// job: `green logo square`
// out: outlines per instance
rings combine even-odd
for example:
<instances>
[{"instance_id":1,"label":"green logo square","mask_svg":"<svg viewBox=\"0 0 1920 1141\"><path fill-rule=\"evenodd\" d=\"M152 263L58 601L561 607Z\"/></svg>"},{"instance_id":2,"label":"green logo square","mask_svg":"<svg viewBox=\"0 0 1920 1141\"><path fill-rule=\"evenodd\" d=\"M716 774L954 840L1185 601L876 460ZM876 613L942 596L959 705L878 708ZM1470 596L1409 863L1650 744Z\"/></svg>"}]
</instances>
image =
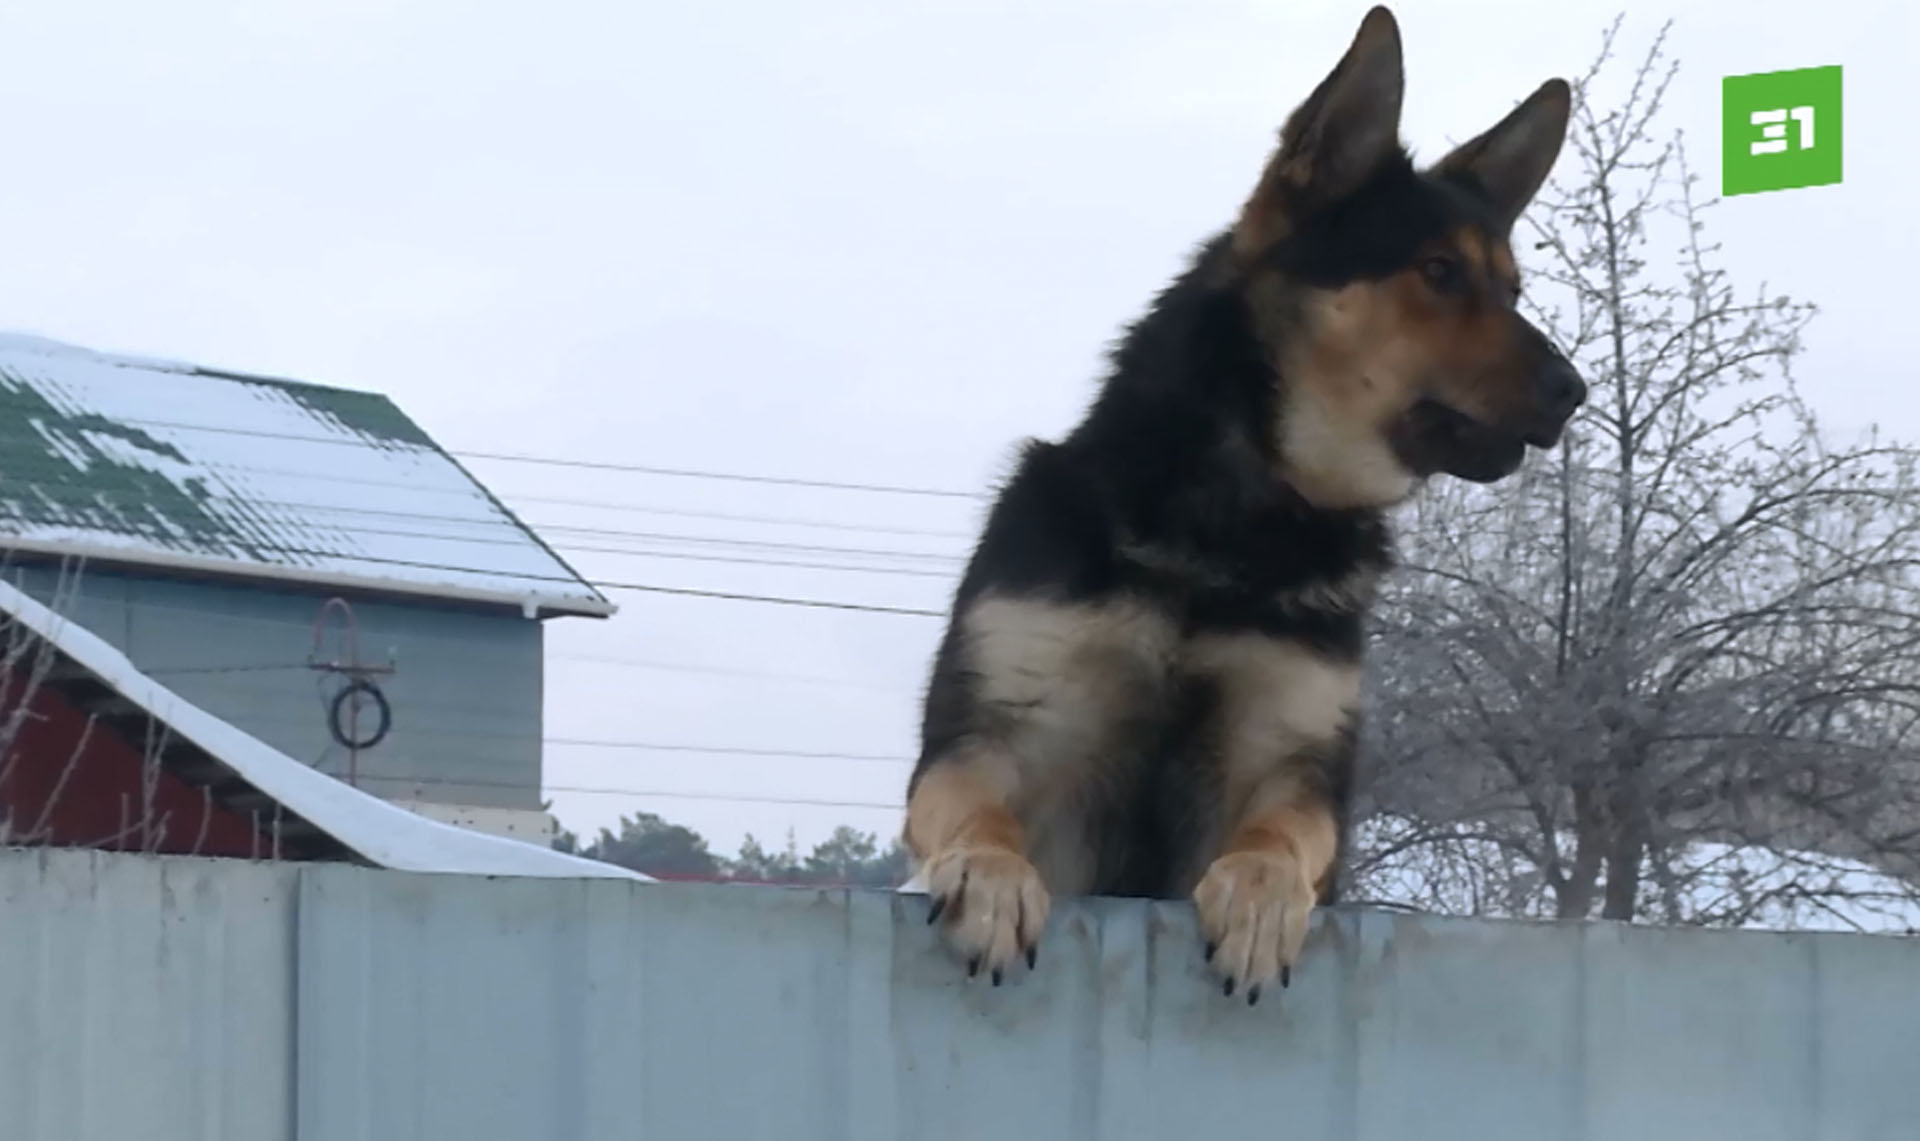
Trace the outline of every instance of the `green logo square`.
<instances>
[{"instance_id":1,"label":"green logo square","mask_svg":"<svg viewBox=\"0 0 1920 1141\"><path fill-rule=\"evenodd\" d=\"M1724 77L1723 82L1723 196L1838 184L1842 181L1842 68L1833 66Z\"/></svg>"}]
</instances>

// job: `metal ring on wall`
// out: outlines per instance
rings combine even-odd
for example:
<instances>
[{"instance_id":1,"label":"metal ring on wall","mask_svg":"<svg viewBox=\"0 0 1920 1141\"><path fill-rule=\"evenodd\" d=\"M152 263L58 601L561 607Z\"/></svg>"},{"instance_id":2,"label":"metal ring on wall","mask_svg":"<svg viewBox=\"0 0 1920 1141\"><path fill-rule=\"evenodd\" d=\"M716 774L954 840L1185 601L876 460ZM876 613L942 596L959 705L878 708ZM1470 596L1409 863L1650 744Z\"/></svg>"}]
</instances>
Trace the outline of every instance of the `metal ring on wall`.
<instances>
[{"instance_id":1,"label":"metal ring on wall","mask_svg":"<svg viewBox=\"0 0 1920 1141\"><path fill-rule=\"evenodd\" d=\"M334 741L346 748L360 750L371 748L387 736L392 726L392 710L388 700L380 689L371 682L356 678L341 690L332 701L329 712L329 729ZM355 742L346 732L344 714L346 702L357 694L371 695L379 714L377 729L368 737Z\"/></svg>"}]
</instances>

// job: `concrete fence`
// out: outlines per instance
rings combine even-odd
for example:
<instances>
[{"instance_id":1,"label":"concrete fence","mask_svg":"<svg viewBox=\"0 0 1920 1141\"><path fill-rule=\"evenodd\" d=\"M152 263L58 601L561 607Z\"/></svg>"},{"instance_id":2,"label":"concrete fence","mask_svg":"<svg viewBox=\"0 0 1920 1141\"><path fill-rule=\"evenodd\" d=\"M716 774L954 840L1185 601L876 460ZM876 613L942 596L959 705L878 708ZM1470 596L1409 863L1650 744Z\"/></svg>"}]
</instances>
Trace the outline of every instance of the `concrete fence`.
<instances>
[{"instance_id":1,"label":"concrete fence","mask_svg":"<svg viewBox=\"0 0 1920 1141\"><path fill-rule=\"evenodd\" d=\"M1052 918L1037 970L997 990L964 977L933 945L921 897L774 888L423 876L342 866L0 851L0 1141L524 1141L562 1139L889 1141L896 1139L1505 1139L1825 1141L1920 1138L1920 939L1458 921L1346 910L1321 917L1291 988L1252 1010L1208 985L1186 906L1102 900L1064 902Z\"/></svg>"}]
</instances>

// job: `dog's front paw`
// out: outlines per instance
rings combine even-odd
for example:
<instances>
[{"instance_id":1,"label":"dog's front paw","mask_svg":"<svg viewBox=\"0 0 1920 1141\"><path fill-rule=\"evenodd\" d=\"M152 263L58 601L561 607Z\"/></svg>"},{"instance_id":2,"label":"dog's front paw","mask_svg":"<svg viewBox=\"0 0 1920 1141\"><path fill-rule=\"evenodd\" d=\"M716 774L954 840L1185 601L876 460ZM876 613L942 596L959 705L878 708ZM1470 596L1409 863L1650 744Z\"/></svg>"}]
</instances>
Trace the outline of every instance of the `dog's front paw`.
<instances>
[{"instance_id":1,"label":"dog's front paw","mask_svg":"<svg viewBox=\"0 0 1920 1141\"><path fill-rule=\"evenodd\" d=\"M1212 864L1193 893L1200 929L1207 945L1207 958L1215 972L1223 978L1223 993L1230 996L1238 989L1245 993L1250 1006L1258 1001L1262 988L1277 978L1285 988L1305 938L1309 916L1318 896L1301 863L1286 852L1242 851L1223 855Z\"/></svg>"},{"instance_id":2,"label":"dog's front paw","mask_svg":"<svg viewBox=\"0 0 1920 1141\"><path fill-rule=\"evenodd\" d=\"M997 987L1017 957L1024 956L1030 968L1035 963L1037 943L1049 909L1049 896L1036 869L1020 854L1003 847L963 846L949 849L927 862L924 875L931 903L928 924L943 920L947 944L967 963L969 978L985 968Z\"/></svg>"}]
</instances>

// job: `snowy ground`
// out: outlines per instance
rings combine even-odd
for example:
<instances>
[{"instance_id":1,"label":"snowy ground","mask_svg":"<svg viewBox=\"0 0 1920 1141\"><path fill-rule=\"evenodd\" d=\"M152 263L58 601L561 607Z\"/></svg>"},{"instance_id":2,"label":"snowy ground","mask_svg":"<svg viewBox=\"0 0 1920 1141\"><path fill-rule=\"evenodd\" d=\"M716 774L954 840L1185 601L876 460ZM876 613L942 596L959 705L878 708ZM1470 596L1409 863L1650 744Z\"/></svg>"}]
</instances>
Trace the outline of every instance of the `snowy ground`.
<instances>
[{"instance_id":1,"label":"snowy ground","mask_svg":"<svg viewBox=\"0 0 1920 1141\"><path fill-rule=\"evenodd\" d=\"M1674 862L1673 886L1665 891L1655 882L1644 883L1643 921L1703 923L1752 929L1846 931L1891 934L1920 934L1920 889L1859 862L1813 853L1695 842ZM1483 842L1453 842L1443 853L1421 847L1382 862L1363 876L1354 895L1369 902L1442 912L1488 911L1547 917L1545 892L1531 892L1523 909L1496 904L1502 888L1516 880L1537 883L1537 870L1502 857ZM1363 826L1362 848L1376 850L1409 833L1414 824L1399 818L1379 818Z\"/></svg>"}]
</instances>

